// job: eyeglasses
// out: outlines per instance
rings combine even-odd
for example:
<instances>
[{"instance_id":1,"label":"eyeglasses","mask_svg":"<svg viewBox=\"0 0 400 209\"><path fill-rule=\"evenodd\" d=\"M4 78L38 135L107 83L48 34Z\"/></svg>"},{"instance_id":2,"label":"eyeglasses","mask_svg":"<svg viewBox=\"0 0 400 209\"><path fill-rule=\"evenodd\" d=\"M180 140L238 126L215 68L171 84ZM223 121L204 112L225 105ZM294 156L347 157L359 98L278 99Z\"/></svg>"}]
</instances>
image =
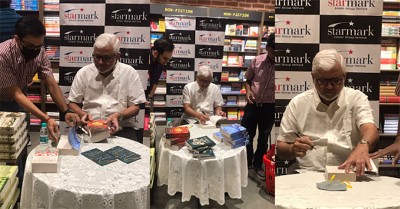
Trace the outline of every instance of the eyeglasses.
<instances>
[{"instance_id":1,"label":"eyeglasses","mask_svg":"<svg viewBox=\"0 0 400 209\"><path fill-rule=\"evenodd\" d=\"M201 79L197 78L197 80L199 83L206 84L210 84L212 80L213 79Z\"/></svg>"},{"instance_id":2,"label":"eyeglasses","mask_svg":"<svg viewBox=\"0 0 400 209\"><path fill-rule=\"evenodd\" d=\"M321 85L327 86L328 84L329 83L333 85L338 85L342 84L344 79L342 78L333 78L329 79L321 78L315 78L318 84Z\"/></svg>"},{"instance_id":3,"label":"eyeglasses","mask_svg":"<svg viewBox=\"0 0 400 209\"><path fill-rule=\"evenodd\" d=\"M29 50L33 50L38 51L36 50L41 50L41 49L44 44L45 43L42 43L38 45L34 45L29 43L28 45L25 41L24 41L21 39L20 38L22 46L25 48Z\"/></svg>"},{"instance_id":4,"label":"eyeglasses","mask_svg":"<svg viewBox=\"0 0 400 209\"><path fill-rule=\"evenodd\" d=\"M97 61L103 60L103 62L110 62L115 56L115 54L111 56L103 56L92 54L92 57Z\"/></svg>"}]
</instances>

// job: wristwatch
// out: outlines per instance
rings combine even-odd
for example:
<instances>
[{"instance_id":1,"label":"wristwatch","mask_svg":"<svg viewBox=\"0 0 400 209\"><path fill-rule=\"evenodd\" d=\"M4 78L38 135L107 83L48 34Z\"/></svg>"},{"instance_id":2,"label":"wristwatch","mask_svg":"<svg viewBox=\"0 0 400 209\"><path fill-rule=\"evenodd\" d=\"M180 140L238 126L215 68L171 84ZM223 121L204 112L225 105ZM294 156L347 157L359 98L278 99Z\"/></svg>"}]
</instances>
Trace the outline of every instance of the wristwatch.
<instances>
[{"instance_id":1,"label":"wristwatch","mask_svg":"<svg viewBox=\"0 0 400 209\"><path fill-rule=\"evenodd\" d=\"M75 113L70 109L69 108L67 109L63 112L65 118L65 116L68 112L69 113Z\"/></svg>"},{"instance_id":2,"label":"wristwatch","mask_svg":"<svg viewBox=\"0 0 400 209\"><path fill-rule=\"evenodd\" d=\"M361 139L359 143L360 144L368 144L369 145L370 144L367 140L363 139Z\"/></svg>"}]
</instances>

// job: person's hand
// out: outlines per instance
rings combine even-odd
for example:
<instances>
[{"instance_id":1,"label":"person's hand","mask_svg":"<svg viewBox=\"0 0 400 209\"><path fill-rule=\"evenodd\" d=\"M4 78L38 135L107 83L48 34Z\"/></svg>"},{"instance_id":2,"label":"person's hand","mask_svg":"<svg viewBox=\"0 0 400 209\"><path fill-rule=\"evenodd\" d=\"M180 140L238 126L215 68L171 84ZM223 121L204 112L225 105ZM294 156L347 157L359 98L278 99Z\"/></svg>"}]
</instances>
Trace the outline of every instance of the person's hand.
<instances>
[{"instance_id":1,"label":"person's hand","mask_svg":"<svg viewBox=\"0 0 400 209\"><path fill-rule=\"evenodd\" d=\"M117 113L112 114L107 118L106 123L107 123L111 122L111 126L110 128L111 130L111 134L114 134L120 130L119 124L119 120L118 120L120 116L120 113L117 112Z\"/></svg>"},{"instance_id":2,"label":"person's hand","mask_svg":"<svg viewBox=\"0 0 400 209\"><path fill-rule=\"evenodd\" d=\"M221 110L217 110L216 113L216 115L224 117L226 116L226 113L225 112Z\"/></svg>"},{"instance_id":3,"label":"person's hand","mask_svg":"<svg viewBox=\"0 0 400 209\"><path fill-rule=\"evenodd\" d=\"M301 136L303 137L296 138L296 140L293 145L293 151L296 157L300 157L301 158L305 156L307 151L313 149L313 144L308 136Z\"/></svg>"},{"instance_id":4,"label":"person's hand","mask_svg":"<svg viewBox=\"0 0 400 209\"><path fill-rule=\"evenodd\" d=\"M247 103L252 104L253 104L254 98L255 100L253 92L249 91L246 92L246 97Z\"/></svg>"},{"instance_id":5,"label":"person's hand","mask_svg":"<svg viewBox=\"0 0 400 209\"><path fill-rule=\"evenodd\" d=\"M204 125L206 121L210 120L209 119L209 116L205 115L207 114L202 113L198 113L197 119L198 118L200 122L200 124L203 124Z\"/></svg>"},{"instance_id":6,"label":"person's hand","mask_svg":"<svg viewBox=\"0 0 400 209\"><path fill-rule=\"evenodd\" d=\"M81 122L83 125L87 125L88 122L93 120L93 117L88 113L86 113L86 114L82 116L81 121Z\"/></svg>"},{"instance_id":7,"label":"person's hand","mask_svg":"<svg viewBox=\"0 0 400 209\"><path fill-rule=\"evenodd\" d=\"M65 116L65 120L69 127L71 127L78 123L80 120L79 115L75 113L67 113Z\"/></svg>"},{"instance_id":8,"label":"person's hand","mask_svg":"<svg viewBox=\"0 0 400 209\"><path fill-rule=\"evenodd\" d=\"M343 164L338 167L338 169L345 169L346 174L347 173L355 168L356 175L359 176L364 175L364 171L366 167L368 170L372 170L372 167L370 163L370 159L368 154L368 150L369 150L368 144L358 144L356 148L355 148L347 159Z\"/></svg>"},{"instance_id":9,"label":"person's hand","mask_svg":"<svg viewBox=\"0 0 400 209\"><path fill-rule=\"evenodd\" d=\"M60 136L60 133L59 128L57 122L53 119L51 118L47 120L47 124L48 134L50 135L48 135L50 139L56 142L58 142L58 136Z\"/></svg>"},{"instance_id":10,"label":"person's hand","mask_svg":"<svg viewBox=\"0 0 400 209\"><path fill-rule=\"evenodd\" d=\"M374 159L381 157L385 155L395 155L395 157L392 161L392 165L395 166L400 158L400 140L396 140L394 143L384 149L381 149L376 152L373 153L368 156Z\"/></svg>"}]
</instances>

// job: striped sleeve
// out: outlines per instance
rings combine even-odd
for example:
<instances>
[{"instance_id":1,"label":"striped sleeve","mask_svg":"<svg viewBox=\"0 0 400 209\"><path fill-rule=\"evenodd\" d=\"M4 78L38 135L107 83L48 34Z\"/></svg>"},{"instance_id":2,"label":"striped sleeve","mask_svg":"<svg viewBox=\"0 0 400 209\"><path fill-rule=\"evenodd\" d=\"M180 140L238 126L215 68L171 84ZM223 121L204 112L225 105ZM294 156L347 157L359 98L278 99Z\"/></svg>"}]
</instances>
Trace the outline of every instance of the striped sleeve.
<instances>
[{"instance_id":1,"label":"striped sleeve","mask_svg":"<svg viewBox=\"0 0 400 209\"><path fill-rule=\"evenodd\" d=\"M395 92L397 96L400 96L400 75L399 75L396 87Z\"/></svg>"},{"instance_id":2,"label":"striped sleeve","mask_svg":"<svg viewBox=\"0 0 400 209\"><path fill-rule=\"evenodd\" d=\"M10 87L16 85L18 85L18 82L16 76L13 72L13 63L11 59L12 57L10 53L9 52L9 47L7 47L7 42L3 42L0 46L0 70L1 76L0 89L2 89Z\"/></svg>"},{"instance_id":3,"label":"striped sleeve","mask_svg":"<svg viewBox=\"0 0 400 209\"><path fill-rule=\"evenodd\" d=\"M38 54L38 59L34 61L36 62L37 66L39 66L38 71L38 77L41 79L49 77L53 77L53 74L50 61L45 51L44 47L43 46L39 55Z\"/></svg>"}]
</instances>

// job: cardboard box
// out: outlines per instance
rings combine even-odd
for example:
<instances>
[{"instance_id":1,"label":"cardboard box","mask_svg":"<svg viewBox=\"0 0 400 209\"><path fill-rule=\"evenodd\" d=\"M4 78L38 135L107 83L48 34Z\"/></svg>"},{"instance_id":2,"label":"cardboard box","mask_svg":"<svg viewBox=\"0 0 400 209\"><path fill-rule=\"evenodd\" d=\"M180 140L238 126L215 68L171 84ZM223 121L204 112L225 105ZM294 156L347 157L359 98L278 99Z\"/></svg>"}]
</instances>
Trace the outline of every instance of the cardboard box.
<instances>
[{"instance_id":1,"label":"cardboard box","mask_svg":"<svg viewBox=\"0 0 400 209\"><path fill-rule=\"evenodd\" d=\"M68 136L64 135L62 135L58 143L57 149L58 148L59 155L71 155L78 156L80 152L80 150L75 150L77 149L72 148L71 144L69 143Z\"/></svg>"},{"instance_id":2,"label":"cardboard box","mask_svg":"<svg viewBox=\"0 0 400 209\"><path fill-rule=\"evenodd\" d=\"M344 181L355 182L356 180L356 173L352 171L351 171L348 173L346 173L344 169L340 169L336 168L339 166L326 166L325 173L325 180L329 181L331 179L332 175L336 175L335 176L334 180Z\"/></svg>"}]
</instances>

